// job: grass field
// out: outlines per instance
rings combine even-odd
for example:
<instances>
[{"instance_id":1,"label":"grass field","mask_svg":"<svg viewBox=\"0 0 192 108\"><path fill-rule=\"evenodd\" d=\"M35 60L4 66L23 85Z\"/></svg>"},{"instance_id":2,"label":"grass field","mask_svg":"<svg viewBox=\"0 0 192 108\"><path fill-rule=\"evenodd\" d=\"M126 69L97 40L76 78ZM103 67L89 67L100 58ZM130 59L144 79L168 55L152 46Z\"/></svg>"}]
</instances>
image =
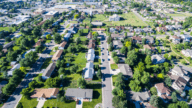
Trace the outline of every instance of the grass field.
<instances>
[{"instance_id":1,"label":"grass field","mask_svg":"<svg viewBox=\"0 0 192 108\"><path fill-rule=\"evenodd\" d=\"M8 31L10 27L0 27L0 31L4 31L2 30Z\"/></svg>"},{"instance_id":2,"label":"grass field","mask_svg":"<svg viewBox=\"0 0 192 108\"><path fill-rule=\"evenodd\" d=\"M90 18L87 18L83 20L83 23L90 24Z\"/></svg>"},{"instance_id":3,"label":"grass field","mask_svg":"<svg viewBox=\"0 0 192 108\"><path fill-rule=\"evenodd\" d=\"M37 106L38 102L36 98L35 99L31 99L29 100L23 97L22 97L20 101L22 103L23 107L24 108L35 108Z\"/></svg>"},{"instance_id":4,"label":"grass field","mask_svg":"<svg viewBox=\"0 0 192 108\"><path fill-rule=\"evenodd\" d=\"M177 13L169 14L171 13L166 13L166 15L174 17L183 17L192 16L192 14L190 13Z\"/></svg>"},{"instance_id":5,"label":"grass field","mask_svg":"<svg viewBox=\"0 0 192 108\"><path fill-rule=\"evenodd\" d=\"M60 108L75 108L76 106L76 102L74 101L66 103L68 102L65 102L57 101L57 99L53 99L45 101L44 106L44 108L51 108L55 107ZM31 108L29 107L23 107L26 108Z\"/></svg>"},{"instance_id":6,"label":"grass field","mask_svg":"<svg viewBox=\"0 0 192 108\"><path fill-rule=\"evenodd\" d=\"M111 64L111 69L118 69L118 65L114 63L115 64Z\"/></svg>"},{"instance_id":7,"label":"grass field","mask_svg":"<svg viewBox=\"0 0 192 108\"><path fill-rule=\"evenodd\" d=\"M131 24L133 26L147 26L147 24L137 17L134 13L130 12L131 13L128 13L120 15L118 16L121 16L121 20L119 21L108 21L108 17L105 17L105 15L99 14L95 15L92 21L99 20L97 21L102 21L104 23L108 26L118 26L127 24Z\"/></svg>"}]
</instances>

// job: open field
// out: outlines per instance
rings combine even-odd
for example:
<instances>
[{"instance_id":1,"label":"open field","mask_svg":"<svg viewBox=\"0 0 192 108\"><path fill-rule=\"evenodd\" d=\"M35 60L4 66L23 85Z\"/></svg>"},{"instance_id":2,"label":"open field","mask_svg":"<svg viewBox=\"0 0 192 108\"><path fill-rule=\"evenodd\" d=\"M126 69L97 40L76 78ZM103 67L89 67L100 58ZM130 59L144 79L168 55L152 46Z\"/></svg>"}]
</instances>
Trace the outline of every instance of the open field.
<instances>
[{"instance_id":1,"label":"open field","mask_svg":"<svg viewBox=\"0 0 192 108\"><path fill-rule=\"evenodd\" d=\"M120 15L118 16L121 16L121 20L119 21L108 21L108 17L107 19L104 15L95 15L95 18L93 18L93 21L97 19L98 20L102 21L108 26L118 26L127 24L131 24L133 26L147 26L147 24L137 17L134 13L130 12L131 13L128 13Z\"/></svg>"},{"instance_id":2,"label":"open field","mask_svg":"<svg viewBox=\"0 0 192 108\"><path fill-rule=\"evenodd\" d=\"M4 31L2 30L8 31L10 27L0 27L0 31Z\"/></svg>"},{"instance_id":3,"label":"open field","mask_svg":"<svg viewBox=\"0 0 192 108\"><path fill-rule=\"evenodd\" d=\"M183 17L192 16L192 13L177 13L169 14L171 13L166 13L166 15L174 17Z\"/></svg>"}]
</instances>

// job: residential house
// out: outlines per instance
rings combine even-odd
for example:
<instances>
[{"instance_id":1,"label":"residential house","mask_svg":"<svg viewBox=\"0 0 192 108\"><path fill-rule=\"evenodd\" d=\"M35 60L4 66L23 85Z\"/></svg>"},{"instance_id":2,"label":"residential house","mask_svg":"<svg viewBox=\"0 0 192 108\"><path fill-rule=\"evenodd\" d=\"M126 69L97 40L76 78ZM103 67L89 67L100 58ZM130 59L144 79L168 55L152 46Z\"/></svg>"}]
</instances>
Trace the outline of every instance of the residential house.
<instances>
[{"instance_id":1,"label":"residential house","mask_svg":"<svg viewBox=\"0 0 192 108\"><path fill-rule=\"evenodd\" d=\"M165 62L165 58L160 55L154 54L156 55L152 55L151 58L151 60L153 64L157 64L164 63Z\"/></svg>"},{"instance_id":2,"label":"residential house","mask_svg":"<svg viewBox=\"0 0 192 108\"><path fill-rule=\"evenodd\" d=\"M115 33L116 31L116 29L114 28L110 28L109 31L111 33Z\"/></svg>"},{"instance_id":3,"label":"residential house","mask_svg":"<svg viewBox=\"0 0 192 108\"><path fill-rule=\"evenodd\" d=\"M148 49L152 51L153 53L155 51L155 47L150 46L150 45L147 44L143 46L145 51L147 49Z\"/></svg>"},{"instance_id":4,"label":"residential house","mask_svg":"<svg viewBox=\"0 0 192 108\"><path fill-rule=\"evenodd\" d=\"M95 57L95 53L94 49L89 49L88 52L87 57L87 61L90 62L94 62Z\"/></svg>"},{"instance_id":5,"label":"residential house","mask_svg":"<svg viewBox=\"0 0 192 108\"><path fill-rule=\"evenodd\" d=\"M163 31L161 32L166 32L167 30L167 28L165 27L156 27L156 30L159 32Z\"/></svg>"},{"instance_id":6,"label":"residential house","mask_svg":"<svg viewBox=\"0 0 192 108\"><path fill-rule=\"evenodd\" d=\"M12 41L8 43L4 45L3 44L3 49L7 49L11 47L11 45L12 47L15 42L16 41L14 41Z\"/></svg>"},{"instance_id":7,"label":"residential house","mask_svg":"<svg viewBox=\"0 0 192 108\"><path fill-rule=\"evenodd\" d=\"M146 27L148 28L143 28L143 31L146 33L153 33L153 32L152 28L150 28Z\"/></svg>"},{"instance_id":8,"label":"residential house","mask_svg":"<svg viewBox=\"0 0 192 108\"><path fill-rule=\"evenodd\" d=\"M118 64L118 66L120 70L120 72L123 72L121 73L125 76L125 80L129 80L128 79L133 77L133 73L131 67L127 64Z\"/></svg>"},{"instance_id":9,"label":"residential house","mask_svg":"<svg viewBox=\"0 0 192 108\"><path fill-rule=\"evenodd\" d=\"M112 15L114 16L109 16L109 21L120 21L120 17L116 14Z\"/></svg>"},{"instance_id":10,"label":"residential house","mask_svg":"<svg viewBox=\"0 0 192 108\"><path fill-rule=\"evenodd\" d=\"M122 34L113 34L115 33L111 34L111 37L115 39L124 39L126 37Z\"/></svg>"},{"instance_id":11,"label":"residential house","mask_svg":"<svg viewBox=\"0 0 192 108\"><path fill-rule=\"evenodd\" d=\"M123 26L117 26L114 28L118 31L124 30L126 28Z\"/></svg>"},{"instance_id":12,"label":"residential house","mask_svg":"<svg viewBox=\"0 0 192 108\"><path fill-rule=\"evenodd\" d=\"M114 51L117 53L117 57L119 58L119 63L124 63L125 61L125 54L123 54L119 51L121 50L119 49Z\"/></svg>"},{"instance_id":13,"label":"residential house","mask_svg":"<svg viewBox=\"0 0 192 108\"><path fill-rule=\"evenodd\" d=\"M2 100L5 100L3 99L4 95L2 92L2 88L9 82L6 81L1 81L0 86L0 102L2 102Z\"/></svg>"},{"instance_id":14,"label":"residential house","mask_svg":"<svg viewBox=\"0 0 192 108\"><path fill-rule=\"evenodd\" d=\"M71 36L71 33L67 33L64 37L65 42L66 41L70 41L69 40Z\"/></svg>"},{"instance_id":15,"label":"residential house","mask_svg":"<svg viewBox=\"0 0 192 108\"><path fill-rule=\"evenodd\" d=\"M138 102L146 102L150 100L151 95L149 91L139 92L135 92L130 90L129 92L128 90L128 94L127 99Z\"/></svg>"},{"instance_id":16,"label":"residential house","mask_svg":"<svg viewBox=\"0 0 192 108\"><path fill-rule=\"evenodd\" d=\"M94 26L102 26L103 24L103 22L92 22L90 23Z\"/></svg>"},{"instance_id":17,"label":"residential house","mask_svg":"<svg viewBox=\"0 0 192 108\"><path fill-rule=\"evenodd\" d=\"M43 41L45 40L43 39L39 39L35 44L33 47L41 46Z\"/></svg>"},{"instance_id":18,"label":"residential house","mask_svg":"<svg viewBox=\"0 0 192 108\"><path fill-rule=\"evenodd\" d=\"M46 11L43 9L40 8L36 10L35 9L34 14L38 15L39 14L44 14Z\"/></svg>"},{"instance_id":19,"label":"residential house","mask_svg":"<svg viewBox=\"0 0 192 108\"><path fill-rule=\"evenodd\" d=\"M105 28L92 28L92 31L105 31Z\"/></svg>"},{"instance_id":20,"label":"residential house","mask_svg":"<svg viewBox=\"0 0 192 108\"><path fill-rule=\"evenodd\" d=\"M96 45L96 43L95 45L96 40L89 40L88 47L90 49L95 49Z\"/></svg>"},{"instance_id":21,"label":"residential house","mask_svg":"<svg viewBox=\"0 0 192 108\"><path fill-rule=\"evenodd\" d=\"M157 83L156 85L155 83L156 90L157 88L158 96L162 98L162 99L166 104L169 100L173 99L171 97L171 92L172 92L168 87L163 84L165 83Z\"/></svg>"},{"instance_id":22,"label":"residential house","mask_svg":"<svg viewBox=\"0 0 192 108\"><path fill-rule=\"evenodd\" d=\"M172 36L171 35L170 40L172 40L172 43L177 44L179 44L181 40L181 38L177 36Z\"/></svg>"},{"instance_id":23,"label":"residential house","mask_svg":"<svg viewBox=\"0 0 192 108\"><path fill-rule=\"evenodd\" d=\"M188 81L183 78L179 76L172 75L172 80L174 80L174 81L171 86L173 89L179 91L181 94L185 89L186 91L187 86L186 86L188 82ZM174 77L173 78L173 76L174 76Z\"/></svg>"},{"instance_id":24,"label":"residential house","mask_svg":"<svg viewBox=\"0 0 192 108\"><path fill-rule=\"evenodd\" d=\"M18 34L13 37L18 38L22 36L22 34Z\"/></svg>"},{"instance_id":25,"label":"residential house","mask_svg":"<svg viewBox=\"0 0 192 108\"><path fill-rule=\"evenodd\" d=\"M57 52L53 55L52 60L54 62L55 62L61 58L62 56L63 50L57 50Z\"/></svg>"},{"instance_id":26,"label":"residential house","mask_svg":"<svg viewBox=\"0 0 192 108\"><path fill-rule=\"evenodd\" d=\"M12 76L13 75L13 71L17 69L20 69L20 64L19 63L15 65L10 69L12 70L9 70L7 74L8 76Z\"/></svg>"},{"instance_id":27,"label":"residential house","mask_svg":"<svg viewBox=\"0 0 192 108\"><path fill-rule=\"evenodd\" d=\"M187 50L182 50L181 52L184 56L191 57L192 59L192 50L190 49L185 49Z\"/></svg>"},{"instance_id":28,"label":"residential house","mask_svg":"<svg viewBox=\"0 0 192 108\"><path fill-rule=\"evenodd\" d=\"M88 39L92 39L93 37L92 33L90 31L87 36Z\"/></svg>"},{"instance_id":29,"label":"residential house","mask_svg":"<svg viewBox=\"0 0 192 108\"><path fill-rule=\"evenodd\" d=\"M62 44L61 42L58 48L60 50L64 50L65 49L67 45L67 41L63 41Z\"/></svg>"},{"instance_id":30,"label":"residential house","mask_svg":"<svg viewBox=\"0 0 192 108\"><path fill-rule=\"evenodd\" d=\"M147 36L143 38L147 39L146 40L146 44L152 44L156 41L154 41L154 37L148 36Z\"/></svg>"},{"instance_id":31,"label":"residential house","mask_svg":"<svg viewBox=\"0 0 192 108\"><path fill-rule=\"evenodd\" d=\"M86 64L86 68L83 70L85 71L84 75L84 79L87 80L92 80L93 79L94 71L94 66L93 62L89 62L87 63Z\"/></svg>"},{"instance_id":32,"label":"residential house","mask_svg":"<svg viewBox=\"0 0 192 108\"><path fill-rule=\"evenodd\" d=\"M178 36L181 38L183 42L190 42L191 38L192 37L186 34Z\"/></svg>"},{"instance_id":33,"label":"residential house","mask_svg":"<svg viewBox=\"0 0 192 108\"><path fill-rule=\"evenodd\" d=\"M22 55L22 58L25 58L25 55L31 52L35 52L35 49L31 49L27 51Z\"/></svg>"},{"instance_id":34,"label":"residential house","mask_svg":"<svg viewBox=\"0 0 192 108\"><path fill-rule=\"evenodd\" d=\"M175 65L173 69L170 70L170 73L173 75L179 76L183 78L188 82L190 79L190 78L187 71L184 70L180 67L176 65Z\"/></svg>"},{"instance_id":35,"label":"residential house","mask_svg":"<svg viewBox=\"0 0 192 108\"><path fill-rule=\"evenodd\" d=\"M92 101L93 95L93 89L86 89L72 88L67 88L66 93L65 91L65 95L66 99L71 100L83 99L83 101Z\"/></svg>"},{"instance_id":36,"label":"residential house","mask_svg":"<svg viewBox=\"0 0 192 108\"><path fill-rule=\"evenodd\" d=\"M51 99L52 98L56 98L56 97L59 92L59 88L50 88L46 89L42 88L38 88L34 89L34 90L31 96L29 97L33 98L37 98L37 101L42 100Z\"/></svg>"},{"instance_id":37,"label":"residential house","mask_svg":"<svg viewBox=\"0 0 192 108\"><path fill-rule=\"evenodd\" d=\"M44 15L45 17L45 19L50 19L59 15L59 12L57 11L50 11Z\"/></svg>"},{"instance_id":38,"label":"residential house","mask_svg":"<svg viewBox=\"0 0 192 108\"><path fill-rule=\"evenodd\" d=\"M138 33L143 32L143 29L139 28L136 28L135 27L134 32Z\"/></svg>"},{"instance_id":39,"label":"residential house","mask_svg":"<svg viewBox=\"0 0 192 108\"><path fill-rule=\"evenodd\" d=\"M72 27L72 28L67 31L74 34L78 32L78 28L74 27Z\"/></svg>"},{"instance_id":40,"label":"residential house","mask_svg":"<svg viewBox=\"0 0 192 108\"><path fill-rule=\"evenodd\" d=\"M122 42L119 40L113 40L113 48L116 49L121 49L123 46Z\"/></svg>"},{"instance_id":41,"label":"residential house","mask_svg":"<svg viewBox=\"0 0 192 108\"><path fill-rule=\"evenodd\" d=\"M12 67L17 64L17 61L11 61L10 66L11 64L11 68Z\"/></svg>"},{"instance_id":42,"label":"residential house","mask_svg":"<svg viewBox=\"0 0 192 108\"><path fill-rule=\"evenodd\" d=\"M56 63L53 63L49 64L49 65L45 70L42 75L42 79L46 80L46 79L50 78L54 71L56 67Z\"/></svg>"},{"instance_id":43,"label":"residential house","mask_svg":"<svg viewBox=\"0 0 192 108\"><path fill-rule=\"evenodd\" d=\"M136 44L137 43L142 43L142 38L139 36L133 36L132 38L132 42Z\"/></svg>"},{"instance_id":44,"label":"residential house","mask_svg":"<svg viewBox=\"0 0 192 108\"><path fill-rule=\"evenodd\" d=\"M183 28L182 25L173 25L173 28L176 30L181 30Z\"/></svg>"},{"instance_id":45,"label":"residential house","mask_svg":"<svg viewBox=\"0 0 192 108\"><path fill-rule=\"evenodd\" d=\"M170 31L174 30L174 27L171 25L167 25L165 26L168 31Z\"/></svg>"}]
</instances>

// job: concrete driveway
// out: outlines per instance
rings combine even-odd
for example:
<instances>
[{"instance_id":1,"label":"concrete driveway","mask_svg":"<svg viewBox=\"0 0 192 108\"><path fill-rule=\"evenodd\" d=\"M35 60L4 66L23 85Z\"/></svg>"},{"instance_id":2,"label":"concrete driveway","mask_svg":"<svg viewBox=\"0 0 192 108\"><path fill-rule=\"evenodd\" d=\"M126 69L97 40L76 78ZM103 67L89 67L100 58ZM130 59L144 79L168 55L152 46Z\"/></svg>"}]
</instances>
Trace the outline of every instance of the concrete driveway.
<instances>
[{"instance_id":1,"label":"concrete driveway","mask_svg":"<svg viewBox=\"0 0 192 108\"><path fill-rule=\"evenodd\" d=\"M42 108L46 100L39 100L36 108Z\"/></svg>"},{"instance_id":2,"label":"concrete driveway","mask_svg":"<svg viewBox=\"0 0 192 108\"><path fill-rule=\"evenodd\" d=\"M76 108L82 108L83 103L83 99L81 99L80 101L79 99L79 104L76 104Z\"/></svg>"}]
</instances>

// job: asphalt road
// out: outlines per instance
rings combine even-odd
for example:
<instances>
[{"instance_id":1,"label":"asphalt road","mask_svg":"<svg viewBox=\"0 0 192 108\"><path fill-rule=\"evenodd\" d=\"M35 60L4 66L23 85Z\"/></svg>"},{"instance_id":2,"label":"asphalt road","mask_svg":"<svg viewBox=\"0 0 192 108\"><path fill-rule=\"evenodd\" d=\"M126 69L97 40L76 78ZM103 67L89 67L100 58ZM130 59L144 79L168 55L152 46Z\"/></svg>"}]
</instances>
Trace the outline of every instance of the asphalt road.
<instances>
[{"instance_id":1,"label":"asphalt road","mask_svg":"<svg viewBox=\"0 0 192 108\"><path fill-rule=\"evenodd\" d=\"M102 83L103 87L102 88L102 98L103 108L113 108L112 103L112 97L113 99L112 91L112 73L111 75L110 70L108 58L108 46L106 40L107 40L106 38L106 34L100 33L100 36L102 36L101 43L102 49L101 54L102 52L101 56L102 55L101 57L102 61L102 65L101 70L103 74L103 78Z\"/></svg>"},{"instance_id":2,"label":"asphalt road","mask_svg":"<svg viewBox=\"0 0 192 108\"><path fill-rule=\"evenodd\" d=\"M29 82L31 82L33 80L34 74L35 74L39 73L40 69L44 62L43 59L47 58L47 56L46 55L50 53L52 48L53 48L55 43L52 40L51 43L47 44L46 43L47 48L42 54L41 58L40 56L39 58L33 65L31 69L22 81L18 86L16 89L7 101L2 108L16 108L17 103L19 102L22 96L20 93L22 90L22 89L27 87Z\"/></svg>"}]
</instances>

